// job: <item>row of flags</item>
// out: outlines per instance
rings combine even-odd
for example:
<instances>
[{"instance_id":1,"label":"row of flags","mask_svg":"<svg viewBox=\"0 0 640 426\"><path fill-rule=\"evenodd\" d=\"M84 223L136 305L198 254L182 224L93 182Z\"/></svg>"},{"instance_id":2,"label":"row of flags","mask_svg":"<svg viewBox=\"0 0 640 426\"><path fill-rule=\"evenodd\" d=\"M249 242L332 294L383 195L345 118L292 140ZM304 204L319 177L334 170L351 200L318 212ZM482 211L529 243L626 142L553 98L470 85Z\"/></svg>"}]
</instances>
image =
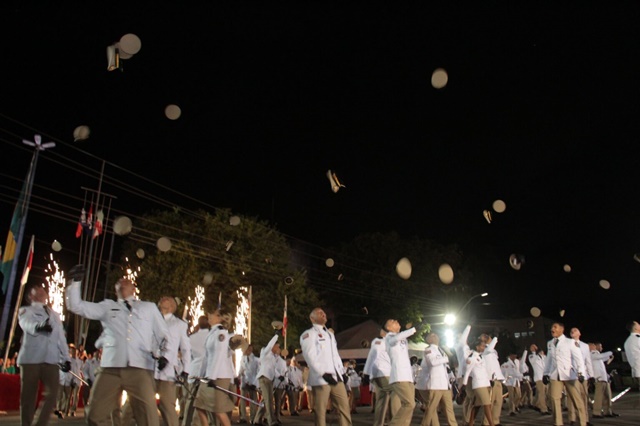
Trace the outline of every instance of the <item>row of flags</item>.
<instances>
[{"instance_id":1,"label":"row of flags","mask_svg":"<svg viewBox=\"0 0 640 426\"><path fill-rule=\"evenodd\" d=\"M95 222L93 215L93 205L91 205L88 214L87 213L84 208L81 211L80 219L77 226L75 234L76 238L80 238L84 234L93 238L95 238L102 234L103 228L104 214L102 210L98 210L96 213Z\"/></svg>"}]
</instances>

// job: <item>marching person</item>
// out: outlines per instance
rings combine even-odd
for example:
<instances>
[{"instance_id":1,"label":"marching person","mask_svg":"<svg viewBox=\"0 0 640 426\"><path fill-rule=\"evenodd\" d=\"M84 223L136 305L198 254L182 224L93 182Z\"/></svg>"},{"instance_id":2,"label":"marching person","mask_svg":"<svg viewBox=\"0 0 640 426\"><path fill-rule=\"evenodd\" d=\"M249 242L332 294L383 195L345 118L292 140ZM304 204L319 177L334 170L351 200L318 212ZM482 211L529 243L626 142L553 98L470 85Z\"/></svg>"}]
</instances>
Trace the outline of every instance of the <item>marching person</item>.
<instances>
[{"instance_id":1,"label":"marching person","mask_svg":"<svg viewBox=\"0 0 640 426\"><path fill-rule=\"evenodd\" d=\"M214 414L217 421L223 426L230 426L229 413L233 411L234 401L228 392L231 384L235 377L235 370L233 362L234 353L229 344L231 336L228 331L231 319L229 314L223 313L219 310L216 310L208 316L212 328L205 341L205 351L200 368L199 376L208 379L208 384L199 386L195 399L194 404L198 414L201 426L208 426L208 412Z\"/></svg>"},{"instance_id":2,"label":"marching person","mask_svg":"<svg viewBox=\"0 0 640 426\"><path fill-rule=\"evenodd\" d=\"M564 324L555 321L551 328L552 339L548 343L547 356L543 379L545 383L550 383L549 391L553 404L554 425L563 425L562 407L561 403L563 388L566 392L568 397L567 405L573 403L577 409L580 426L587 426L587 415L584 411L584 406L581 402L581 392L578 387L580 382L584 381L585 364L579 346L574 340L567 338L564 334Z\"/></svg>"},{"instance_id":3,"label":"marching person","mask_svg":"<svg viewBox=\"0 0 640 426\"><path fill-rule=\"evenodd\" d=\"M525 349L519 360L520 371L522 376L521 384L521 393L520 406L521 408L525 406L529 408L534 408L533 403L533 390L531 384L531 376L527 362L527 357L528 351Z\"/></svg>"},{"instance_id":4,"label":"marching person","mask_svg":"<svg viewBox=\"0 0 640 426\"><path fill-rule=\"evenodd\" d=\"M81 297L81 282L84 277L84 268L80 264L68 271L71 279L66 291L66 301L68 310L86 318L101 321L103 332L101 338L102 354L101 367L91 391L87 416L87 424L94 425L111 423L111 414L120 404L120 395L123 390L127 392L135 420L138 426L159 426L155 397L154 369L158 368L163 369L167 362L163 354L163 345L170 335L165 321L154 303L138 300L135 296L135 284L126 278L121 278L114 284L118 300L106 299L98 303L84 301Z\"/></svg>"},{"instance_id":5,"label":"marching person","mask_svg":"<svg viewBox=\"0 0 640 426\"><path fill-rule=\"evenodd\" d=\"M458 337L454 349L456 356L457 365L456 370L456 379L460 390L462 387L462 382L466 367L466 361L468 357L472 352L468 344L468 340L471 328L471 325L467 325L463 331ZM464 422L468 422L470 412L473 407L473 398L464 398L462 405L462 413ZM456 395L456 399L458 399L458 395Z\"/></svg>"},{"instance_id":6,"label":"marching person","mask_svg":"<svg viewBox=\"0 0 640 426\"><path fill-rule=\"evenodd\" d=\"M627 329L630 333L625 342L624 347L628 362L631 367L631 373L633 378L636 383L640 380L640 324L636 321L630 321L627 325Z\"/></svg>"},{"instance_id":7,"label":"marching person","mask_svg":"<svg viewBox=\"0 0 640 426\"><path fill-rule=\"evenodd\" d=\"M300 391L302 390L303 386L302 370L298 367L298 361L293 356L288 367L286 376L288 380L286 388L288 408L291 416L299 416L299 408L298 404Z\"/></svg>"},{"instance_id":8,"label":"marching person","mask_svg":"<svg viewBox=\"0 0 640 426\"><path fill-rule=\"evenodd\" d=\"M544 415L550 415L551 413L548 408L546 401L547 395L547 386L543 382L543 376L546 359L545 353L534 344L530 344L530 353L528 357L529 363L531 364L533 371L533 380L535 384L536 393L534 401L534 405L539 412Z\"/></svg>"},{"instance_id":9,"label":"marching person","mask_svg":"<svg viewBox=\"0 0 640 426\"><path fill-rule=\"evenodd\" d=\"M399 399L392 395L389 379L391 370L389 355L386 350L386 344L384 339L387 333L385 329L381 328L379 337L373 339L370 345L370 350L363 370L364 374L369 375L370 379L374 386L375 403L374 410L374 422L373 426L382 426L386 421L386 417L391 418L395 412L399 409L400 405Z\"/></svg>"},{"instance_id":10,"label":"marching person","mask_svg":"<svg viewBox=\"0 0 640 426\"><path fill-rule=\"evenodd\" d=\"M208 315L203 315L198 318L198 323L193 332L189 335L189 339L191 351L191 368L192 374L198 374L201 370L202 362L205 352L205 342L211 328ZM188 380L187 384L183 385L187 390L187 398L184 411L182 426L206 426L208 425L200 425L200 421L198 416L194 416L194 403L196 394L201 383L198 379L193 377Z\"/></svg>"},{"instance_id":11,"label":"marching person","mask_svg":"<svg viewBox=\"0 0 640 426\"><path fill-rule=\"evenodd\" d=\"M360 392L360 388L362 381L361 374L356 369L357 365L355 359L351 359L348 363L347 373L349 390L349 395L351 414L357 414L357 406L361 396Z\"/></svg>"},{"instance_id":12,"label":"marching person","mask_svg":"<svg viewBox=\"0 0 640 426\"><path fill-rule=\"evenodd\" d=\"M247 397L253 400L258 400L257 392L258 380L257 374L259 366L258 361L253 352L253 345L249 344L243 354L240 364L240 368L238 374L240 378L240 388L243 396ZM255 416L256 410L255 404L251 404L241 397L238 404L240 419L237 423L252 423ZM249 420L247 420L247 405L249 405Z\"/></svg>"},{"instance_id":13,"label":"marching person","mask_svg":"<svg viewBox=\"0 0 640 426\"><path fill-rule=\"evenodd\" d=\"M93 354L89 354L85 360L82 367L82 374L87 384L82 386L82 393L83 403L85 407L88 405L90 391L94 381L95 381L96 371L99 366L99 350L96 350Z\"/></svg>"},{"instance_id":14,"label":"marching person","mask_svg":"<svg viewBox=\"0 0 640 426\"><path fill-rule=\"evenodd\" d=\"M59 385L59 369L69 371L71 367L69 352L63 326L58 313L54 311L47 305L48 296L44 288L38 284L27 289L26 294L26 299L30 306L22 306L19 311L18 323L23 332L22 342L17 359L17 364L20 368L20 417L22 426L43 426L48 425L50 418L56 407ZM44 388L43 399L36 413L37 395L40 382Z\"/></svg>"},{"instance_id":15,"label":"marching person","mask_svg":"<svg viewBox=\"0 0 640 426\"><path fill-rule=\"evenodd\" d=\"M75 412L78 404L79 389L81 385L77 377L81 377L81 362L77 356L77 349L73 344L69 344L69 353L71 365L71 369L67 372L60 372L60 386L58 394L57 408L54 413L60 418L70 416L75 416Z\"/></svg>"},{"instance_id":16,"label":"marching person","mask_svg":"<svg viewBox=\"0 0 640 426\"><path fill-rule=\"evenodd\" d=\"M276 330L274 335L266 346L262 348L259 363L258 372L257 374L260 392L262 396L263 405L257 410L253 420L254 424L261 424L264 416L267 420L267 426L271 426L277 424L274 410L280 407L275 407L274 382L276 378L276 364L277 360L280 356L281 350L278 341L280 330Z\"/></svg>"},{"instance_id":17,"label":"marching person","mask_svg":"<svg viewBox=\"0 0 640 426\"><path fill-rule=\"evenodd\" d=\"M468 395L466 399L472 399L474 405L469 411L469 417L468 424L473 426L476 415L482 405L484 416L490 426L495 426L492 416L491 402L492 398L491 391L492 387L484 359L482 355L487 346L482 339L478 338L474 344L475 350L472 351L465 362L465 371L462 382L463 390L467 385L469 378L472 378L472 385L473 395Z\"/></svg>"},{"instance_id":18,"label":"marching person","mask_svg":"<svg viewBox=\"0 0 640 426\"><path fill-rule=\"evenodd\" d=\"M492 420L496 425L500 424L500 420L503 404L503 383L505 380L501 367L498 352L495 350L498 340L497 336L492 338L487 334L481 334L480 338L486 345L485 349L482 353L490 380L492 384L490 395L491 395L491 400ZM485 417L482 424L487 425L489 424L487 419Z\"/></svg>"},{"instance_id":19,"label":"marching person","mask_svg":"<svg viewBox=\"0 0 640 426\"><path fill-rule=\"evenodd\" d=\"M276 348L278 348L277 357L275 357L274 401L275 407L274 412L275 424L281 424L280 416L282 415L282 406L284 402L284 398L288 381L286 376L287 372L287 362L282 358L279 343Z\"/></svg>"},{"instance_id":20,"label":"marching person","mask_svg":"<svg viewBox=\"0 0 640 426\"><path fill-rule=\"evenodd\" d=\"M394 319L390 319L385 322L385 327L387 334L385 338L386 348L389 355L391 366L390 381L392 392L400 399L400 407L391 419L390 426L403 425L410 425L413 412L415 405L415 388L413 374L410 361L407 338L415 334L416 330L413 326L407 330L400 332L401 327L399 322Z\"/></svg>"},{"instance_id":21,"label":"marching person","mask_svg":"<svg viewBox=\"0 0 640 426\"><path fill-rule=\"evenodd\" d=\"M584 406L584 410L586 414L587 423L589 419L589 393L588 389L589 385L589 381L593 376L593 367L590 354L590 350L588 344L580 340L581 334L580 330L574 326L570 331L570 336L579 348L585 365L585 369L583 373L584 379L578 386L580 393L581 402ZM570 422L575 422L576 418L576 407L568 403L568 418Z\"/></svg>"},{"instance_id":22,"label":"marching person","mask_svg":"<svg viewBox=\"0 0 640 426\"><path fill-rule=\"evenodd\" d=\"M186 386L191 368L191 345L188 336L188 324L174 315L177 308L176 298L164 296L160 299L158 306L168 328L169 336L165 343L165 358L169 361L163 369L158 369L155 374L156 391L159 395L159 409L163 420L166 426L178 426L179 421L176 409L176 379L180 380L182 384ZM182 371L178 373L180 367Z\"/></svg>"},{"instance_id":23,"label":"marching person","mask_svg":"<svg viewBox=\"0 0 640 426\"><path fill-rule=\"evenodd\" d=\"M426 405L426 409L421 424L423 426L431 426L433 423L438 424L438 409L442 403L448 426L457 426L457 422L455 418L452 399L451 379L452 375L449 365L449 359L445 352L440 347L439 335L435 333L431 333L426 337L426 341L429 345L424 351L423 362L422 360L423 368L428 370L428 374L421 374L419 378L424 377L426 391L421 391L421 393Z\"/></svg>"},{"instance_id":24,"label":"marching person","mask_svg":"<svg viewBox=\"0 0 640 426\"><path fill-rule=\"evenodd\" d=\"M501 368L503 373L508 391L509 406L509 416L516 416L519 409L520 400L521 396L520 381L522 377L520 370L519 362L517 358L517 354L513 353L509 355L509 356L506 362L502 364Z\"/></svg>"},{"instance_id":25,"label":"marching person","mask_svg":"<svg viewBox=\"0 0 640 426\"><path fill-rule=\"evenodd\" d=\"M591 351L591 357L593 368L595 384L593 408L593 418L617 417L620 416L612 411L612 393L610 383L610 377L606 369L605 362L610 363L614 357L612 351L602 352L602 343L589 343L589 347Z\"/></svg>"},{"instance_id":26,"label":"marching person","mask_svg":"<svg viewBox=\"0 0 640 426\"><path fill-rule=\"evenodd\" d=\"M340 426L346 426L352 424L347 393L343 380L344 369L339 355L335 338L326 327L327 318L325 312L320 308L314 308L309 317L313 326L301 334L300 343L304 357L310 370L308 383L312 388L314 407L315 426L326 426L326 408L330 398L333 406L338 412Z\"/></svg>"}]
</instances>

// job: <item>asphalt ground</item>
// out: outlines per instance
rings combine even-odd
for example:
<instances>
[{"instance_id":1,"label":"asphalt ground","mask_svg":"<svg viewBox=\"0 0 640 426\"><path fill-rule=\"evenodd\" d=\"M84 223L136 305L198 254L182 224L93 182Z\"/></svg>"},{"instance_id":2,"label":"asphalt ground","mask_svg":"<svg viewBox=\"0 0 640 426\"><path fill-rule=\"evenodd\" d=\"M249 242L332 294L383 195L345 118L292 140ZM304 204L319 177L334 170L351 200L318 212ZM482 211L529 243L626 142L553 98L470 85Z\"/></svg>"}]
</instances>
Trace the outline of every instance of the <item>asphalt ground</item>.
<instances>
[{"instance_id":1,"label":"asphalt ground","mask_svg":"<svg viewBox=\"0 0 640 426\"><path fill-rule=\"evenodd\" d=\"M598 419L591 418L590 422L595 426L636 426L640 425L640 391L629 391L616 401L613 405L614 412L618 413L621 417ZM501 425L553 425L553 416L544 416L533 410L524 408L517 416L509 416L504 410L501 419ZM314 425L314 415L305 409L299 416L290 416L285 409L281 418L283 426ZM359 426L372 425L374 416L369 406L359 406L356 414L352 414L352 423ZM52 414L50 425L68 425L66 426L85 424L84 414L81 408L74 417L59 419ZM0 423L4 426L20 426L19 412L11 411L0 415ZM419 425L424 414L416 407L411 425ZM463 426L461 407L454 403L454 409L459 426ZM337 417L333 415L327 415L327 426L338 425ZM234 425L239 419L237 409L233 413L232 421ZM441 415L440 424L447 425L446 420ZM569 425L565 411L564 416L565 425ZM477 420L476 425L481 424Z\"/></svg>"}]
</instances>

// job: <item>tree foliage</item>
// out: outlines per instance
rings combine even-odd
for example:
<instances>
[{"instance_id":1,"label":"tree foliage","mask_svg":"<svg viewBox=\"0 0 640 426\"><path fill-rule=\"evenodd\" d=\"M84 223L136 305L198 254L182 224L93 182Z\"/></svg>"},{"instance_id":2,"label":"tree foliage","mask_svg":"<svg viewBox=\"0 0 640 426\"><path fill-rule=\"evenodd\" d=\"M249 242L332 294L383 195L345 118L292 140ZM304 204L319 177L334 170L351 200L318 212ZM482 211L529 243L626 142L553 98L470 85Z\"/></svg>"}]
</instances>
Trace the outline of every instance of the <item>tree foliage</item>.
<instances>
[{"instance_id":1,"label":"tree foliage","mask_svg":"<svg viewBox=\"0 0 640 426\"><path fill-rule=\"evenodd\" d=\"M318 302L317 294L306 284L306 272L292 264L290 248L283 235L256 218L235 216L241 219L238 224L230 220L232 216L230 210L220 209L212 214L204 211L188 212L177 209L152 212L145 215L134 224L134 230L123 246L122 255L123 264L129 264L131 269L139 271L136 279L142 300L158 301L162 296L178 297L181 302L176 315L181 317L188 298L195 299L195 289L198 284L204 286L206 299L203 307L207 312L216 309L220 298L222 309L228 312L235 318L238 300L237 292L250 287L252 292L251 309L251 340L257 348L267 343L273 334L272 321L283 319L284 297L288 296L288 315L289 325L287 342L297 342L299 333L308 327L308 314ZM171 240L171 248L166 251L159 250L155 243L161 236ZM141 248L146 252L143 258L136 257L136 252ZM286 276L294 280L290 286L285 283Z\"/></svg>"}]
</instances>

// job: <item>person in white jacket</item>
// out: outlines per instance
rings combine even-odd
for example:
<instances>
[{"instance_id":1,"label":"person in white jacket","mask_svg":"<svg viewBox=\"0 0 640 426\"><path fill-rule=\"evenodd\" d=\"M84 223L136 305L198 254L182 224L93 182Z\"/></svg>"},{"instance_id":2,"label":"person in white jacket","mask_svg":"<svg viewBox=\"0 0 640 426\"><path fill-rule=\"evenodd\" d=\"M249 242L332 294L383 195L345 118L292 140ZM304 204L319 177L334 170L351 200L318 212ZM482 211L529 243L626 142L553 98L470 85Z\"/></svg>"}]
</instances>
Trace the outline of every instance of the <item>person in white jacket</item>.
<instances>
[{"instance_id":1,"label":"person in white jacket","mask_svg":"<svg viewBox=\"0 0 640 426\"><path fill-rule=\"evenodd\" d=\"M491 401L492 419L495 424L500 424L500 419L502 414L503 402L503 384L505 380L499 360L499 355L495 347L498 341L497 337L490 338L492 337L484 332L479 338L486 344L486 346L482 354L492 386L490 394L491 394ZM488 425L488 421L484 419L482 425Z\"/></svg>"},{"instance_id":2,"label":"person in white jacket","mask_svg":"<svg viewBox=\"0 0 640 426\"><path fill-rule=\"evenodd\" d=\"M501 369L505 379L505 384L508 390L508 398L509 416L515 416L519 410L519 407L521 395L520 381L522 377L520 370L519 361L516 354L512 352L509 356L506 362L501 365Z\"/></svg>"},{"instance_id":3,"label":"person in white jacket","mask_svg":"<svg viewBox=\"0 0 640 426\"><path fill-rule=\"evenodd\" d=\"M194 405L197 411L201 425L208 425L208 419L207 412L213 413L217 421L223 426L230 426L229 413L233 411L235 403L228 392L230 386L236 375L233 361L234 353L229 344L231 336L228 331L231 319L231 315L216 310L208 316L212 327L205 342L205 353L201 363L199 376L209 379L207 385L202 384L199 388L195 398Z\"/></svg>"},{"instance_id":4,"label":"person in white jacket","mask_svg":"<svg viewBox=\"0 0 640 426\"><path fill-rule=\"evenodd\" d=\"M625 353L628 361L631 367L632 376L636 381L640 381L640 324L636 321L630 321L626 327L630 334L627 338L624 344Z\"/></svg>"},{"instance_id":5,"label":"person in white jacket","mask_svg":"<svg viewBox=\"0 0 640 426\"><path fill-rule=\"evenodd\" d=\"M579 426L587 426L587 414L584 410L584 406L581 402L581 392L578 386L584 379L585 364L578 342L566 337L564 333L564 324L556 322L552 324L551 331L552 338L548 343L547 357L544 371L543 382L550 383L549 391L553 406L554 424L559 425L563 424L561 399L563 390L565 390L569 399L566 404L572 403L577 407Z\"/></svg>"},{"instance_id":6,"label":"person in white jacket","mask_svg":"<svg viewBox=\"0 0 640 426\"><path fill-rule=\"evenodd\" d=\"M302 353L309 368L308 386L312 387L314 407L315 426L326 426L326 410L329 398L332 402L332 407L337 410L340 426L352 425L347 392L343 382L344 368L337 347L335 337L326 327L327 318L325 312L320 308L314 308L309 317L313 326L301 334L300 341Z\"/></svg>"},{"instance_id":7,"label":"person in white jacket","mask_svg":"<svg viewBox=\"0 0 640 426\"><path fill-rule=\"evenodd\" d=\"M369 376L374 386L375 401L373 426L383 426L387 417L390 419L400 406L399 398L392 394L389 379L391 368L389 356L386 350L386 344L384 339L387 333L385 329L381 328L379 337L372 340L370 346L370 350L367 357L363 371L364 374Z\"/></svg>"},{"instance_id":8,"label":"person in white jacket","mask_svg":"<svg viewBox=\"0 0 640 426\"><path fill-rule=\"evenodd\" d=\"M389 356L391 364L390 382L392 391L400 400L400 407L391 420L390 426L403 425L410 425L413 412L415 405L415 387L412 367L408 351L408 343L407 338L415 334L416 330L413 326L407 330L400 332L401 327L399 322L393 318L386 321L385 326L387 333L385 340L387 352Z\"/></svg>"},{"instance_id":9,"label":"person in white jacket","mask_svg":"<svg viewBox=\"0 0 640 426\"><path fill-rule=\"evenodd\" d=\"M428 374L421 374L417 380L424 381L424 386L427 390L419 390L426 405L426 409L421 424L428 426L437 421L438 414L437 412L438 408L442 403L448 426L457 426L453 407L452 398L451 378L455 379L449 366L449 360L448 356L440 346L439 334L431 333L426 336L426 342L430 345L425 349L422 362L423 368L428 370ZM417 387L422 387L422 382L420 385L416 384Z\"/></svg>"},{"instance_id":10,"label":"person in white jacket","mask_svg":"<svg viewBox=\"0 0 640 426\"><path fill-rule=\"evenodd\" d=\"M267 345L262 348L261 351L257 376L261 394L264 405L257 410L253 422L256 423L262 423L262 418L266 416L268 426L276 425L276 416L274 410L276 409L274 400L275 398L274 390L276 377L276 364L281 352L278 341L279 335L279 331L276 332Z\"/></svg>"},{"instance_id":11,"label":"person in white jacket","mask_svg":"<svg viewBox=\"0 0 640 426\"><path fill-rule=\"evenodd\" d=\"M578 389L580 392L581 402L584 406L584 409L587 416L587 422L589 415L589 396L588 387L589 379L593 377L593 368L588 344L580 340L581 334L580 330L574 326L570 331L570 336L574 341L578 343L585 365L585 369L583 373L584 377L584 381L578 385ZM576 418L576 407L568 403L568 418L570 422L575 422Z\"/></svg>"},{"instance_id":12,"label":"person in white jacket","mask_svg":"<svg viewBox=\"0 0 640 426\"><path fill-rule=\"evenodd\" d=\"M191 345L188 336L188 326L186 322L174 315L177 308L176 298L165 296L160 299L158 306L168 328L169 336L165 344L165 356L168 362L165 368L155 372L156 390L160 397L158 406L163 420L166 426L178 426L179 421L176 409L176 379L180 379L186 385L191 371ZM180 358L183 362L180 367ZM182 371L178 373L181 366Z\"/></svg>"},{"instance_id":13,"label":"person in white jacket","mask_svg":"<svg viewBox=\"0 0 640 426\"><path fill-rule=\"evenodd\" d=\"M472 393L467 396L466 400L472 400L473 406L469 411L469 417L468 424L473 425L478 411L482 406L485 419L490 426L495 426L492 415L491 402L492 397L491 392L492 387L488 371L482 354L486 348L486 344L482 339L478 338L474 343L474 349L465 361L465 373L463 377L461 392L466 388L469 378L472 378Z\"/></svg>"},{"instance_id":14,"label":"person in white jacket","mask_svg":"<svg viewBox=\"0 0 640 426\"><path fill-rule=\"evenodd\" d=\"M535 384L536 393L534 401L534 405L541 414L546 415L550 415L551 413L548 408L546 400L547 396L547 386L543 382L543 378L546 359L546 355L533 343L530 347L530 353L528 356L529 363L531 364L533 371L533 380Z\"/></svg>"},{"instance_id":15,"label":"person in white jacket","mask_svg":"<svg viewBox=\"0 0 640 426\"><path fill-rule=\"evenodd\" d=\"M60 363L64 363L71 369L69 352L63 326L59 314L51 309L48 305L48 296L44 288L38 284L26 289L26 299L30 306L24 306L19 309L18 323L23 332L23 336L16 364L20 367L20 416L22 425L46 426L56 406L56 401L59 387ZM40 382L44 387L44 396L36 416L37 395Z\"/></svg>"},{"instance_id":16,"label":"person in white jacket","mask_svg":"<svg viewBox=\"0 0 640 426\"><path fill-rule=\"evenodd\" d=\"M240 378L240 388L243 396L255 401L259 398L257 398L258 376L257 378L259 364L257 359L253 352L253 345L249 344L244 352L240 362L240 368L238 374ZM256 405L249 403L244 399L240 399L238 404L240 419L239 423L252 423L256 413ZM247 420L247 404L249 407L249 420Z\"/></svg>"},{"instance_id":17,"label":"person in white jacket","mask_svg":"<svg viewBox=\"0 0 640 426\"><path fill-rule=\"evenodd\" d=\"M164 342L169 338L169 332L165 321L154 303L142 301L135 297L135 286L133 282L124 278L119 279L114 286L119 300L106 299L98 303L84 301L81 297L81 281L84 276L84 270L80 264L70 269L71 283L66 290L67 310L86 318L101 321L103 332L101 336L102 353L101 370L97 375L90 397L89 408L86 418L89 425L104 424L111 421L111 414L119 404L120 390L125 390L130 397L134 417L138 425L159 426L155 396L154 370L163 366L168 361L164 357Z\"/></svg>"},{"instance_id":18,"label":"person in white jacket","mask_svg":"<svg viewBox=\"0 0 640 426\"><path fill-rule=\"evenodd\" d=\"M610 377L606 369L605 361L608 365L615 357L611 351L602 352L602 345L599 341L595 343L589 343L593 368L594 389L593 418L616 417L620 416L612 411L612 393L610 383Z\"/></svg>"}]
</instances>

